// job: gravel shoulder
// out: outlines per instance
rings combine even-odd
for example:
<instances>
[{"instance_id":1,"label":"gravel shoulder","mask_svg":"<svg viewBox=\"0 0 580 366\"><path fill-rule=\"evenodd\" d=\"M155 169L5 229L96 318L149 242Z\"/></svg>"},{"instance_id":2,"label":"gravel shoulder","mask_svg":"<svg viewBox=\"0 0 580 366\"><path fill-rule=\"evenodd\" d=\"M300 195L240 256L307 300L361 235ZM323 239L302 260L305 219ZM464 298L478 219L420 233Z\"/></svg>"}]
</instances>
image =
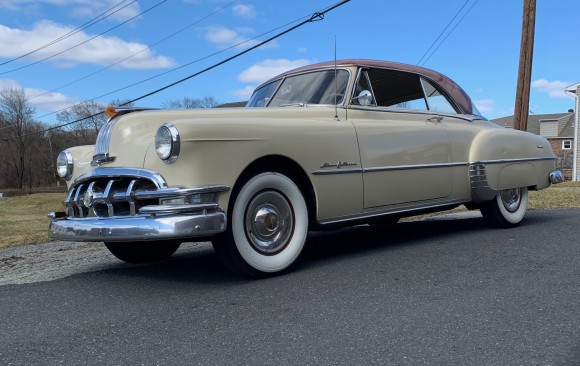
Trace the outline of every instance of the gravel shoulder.
<instances>
[{"instance_id":1,"label":"gravel shoulder","mask_svg":"<svg viewBox=\"0 0 580 366\"><path fill-rule=\"evenodd\" d=\"M4 249L0 250L0 285L14 285L55 280L77 274L121 267L130 265L115 258L102 243L63 242L59 241ZM424 220L446 220L461 219L481 216L479 211L468 211L443 214L426 218ZM184 243L178 251L202 251L213 250L210 242L201 242L199 243Z\"/></svg>"}]
</instances>

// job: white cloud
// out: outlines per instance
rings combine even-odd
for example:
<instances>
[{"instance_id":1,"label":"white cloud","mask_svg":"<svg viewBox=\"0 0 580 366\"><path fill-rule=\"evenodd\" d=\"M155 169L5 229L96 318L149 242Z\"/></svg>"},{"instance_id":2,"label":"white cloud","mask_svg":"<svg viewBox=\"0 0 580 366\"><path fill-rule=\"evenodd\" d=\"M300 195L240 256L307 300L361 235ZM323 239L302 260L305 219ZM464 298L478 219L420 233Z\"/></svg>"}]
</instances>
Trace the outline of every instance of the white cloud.
<instances>
[{"instance_id":1,"label":"white cloud","mask_svg":"<svg viewBox=\"0 0 580 366\"><path fill-rule=\"evenodd\" d=\"M238 80L245 83L252 83L241 89L234 90L229 92L242 100L247 100L257 86L273 77L290 70L316 62L305 59L290 60L286 59L267 59L253 65L241 72L238 76Z\"/></svg>"},{"instance_id":2,"label":"white cloud","mask_svg":"<svg viewBox=\"0 0 580 366\"><path fill-rule=\"evenodd\" d=\"M19 83L14 80L8 79L0 79L0 89L9 88L24 89L24 91L29 103L33 106L45 112L56 112L75 104L79 102L77 99L67 96L61 93L52 92L48 94L46 90L31 88L23 88Z\"/></svg>"},{"instance_id":3,"label":"white cloud","mask_svg":"<svg viewBox=\"0 0 580 366\"><path fill-rule=\"evenodd\" d=\"M479 111L484 114L489 114L493 113L494 109L495 101L490 99L485 99L481 100L474 100L474 103Z\"/></svg>"},{"instance_id":4,"label":"white cloud","mask_svg":"<svg viewBox=\"0 0 580 366\"><path fill-rule=\"evenodd\" d=\"M252 19L256 17L256 12L253 5L247 4L239 4L232 7L232 11L234 15L243 18L248 19Z\"/></svg>"},{"instance_id":5,"label":"white cloud","mask_svg":"<svg viewBox=\"0 0 580 366\"><path fill-rule=\"evenodd\" d=\"M33 53L26 57L34 61L57 55L49 60L63 67L85 63L89 63L107 66L125 58L129 55L138 54L120 63L115 67L131 69L150 69L167 68L176 64L173 60L164 56L156 56L143 44L135 42L128 42L116 37L105 37L101 36L89 41L92 36L82 31L53 45ZM35 24L30 30L11 28L0 25L0 57L5 58L18 57L51 42L57 37L72 32L72 28L44 20ZM86 40L87 42L66 52L62 52ZM64 53L55 55L60 52Z\"/></svg>"},{"instance_id":6,"label":"white cloud","mask_svg":"<svg viewBox=\"0 0 580 366\"><path fill-rule=\"evenodd\" d=\"M248 100L252 94L256 86L252 85L249 85L244 88L236 90L231 91L228 93L232 94L236 96L241 100Z\"/></svg>"},{"instance_id":7,"label":"white cloud","mask_svg":"<svg viewBox=\"0 0 580 366\"><path fill-rule=\"evenodd\" d=\"M543 93L547 93L550 97L555 98L569 98L564 92L566 87L572 84L571 82L561 81L558 80L554 81L549 81L543 78L534 81L531 83L531 87Z\"/></svg>"},{"instance_id":8,"label":"white cloud","mask_svg":"<svg viewBox=\"0 0 580 366\"><path fill-rule=\"evenodd\" d=\"M277 75L289 70L310 64L311 60L303 59L292 60L284 59L267 59L253 65L240 73L238 76L238 80L248 83L259 84Z\"/></svg>"},{"instance_id":9,"label":"white cloud","mask_svg":"<svg viewBox=\"0 0 580 366\"><path fill-rule=\"evenodd\" d=\"M254 30L250 28L239 28L233 29L222 26L213 26L205 29L204 38L211 43L221 48L226 48L234 46L241 48L248 48L256 45L261 42L258 40L248 40L252 37ZM278 46L278 42L274 40L259 48L273 48Z\"/></svg>"},{"instance_id":10,"label":"white cloud","mask_svg":"<svg viewBox=\"0 0 580 366\"><path fill-rule=\"evenodd\" d=\"M304 53L308 52L307 48L303 47L298 47L296 51L299 53Z\"/></svg>"},{"instance_id":11,"label":"white cloud","mask_svg":"<svg viewBox=\"0 0 580 366\"><path fill-rule=\"evenodd\" d=\"M124 21L137 15L141 12L138 2L130 2L127 4L119 4L119 0L0 0L0 8L4 8L9 10L30 13L33 9L37 9L42 5L46 5L66 8L67 12L72 16L82 18L91 18L101 14L110 9L107 13L109 15L108 19L120 21Z\"/></svg>"}]
</instances>

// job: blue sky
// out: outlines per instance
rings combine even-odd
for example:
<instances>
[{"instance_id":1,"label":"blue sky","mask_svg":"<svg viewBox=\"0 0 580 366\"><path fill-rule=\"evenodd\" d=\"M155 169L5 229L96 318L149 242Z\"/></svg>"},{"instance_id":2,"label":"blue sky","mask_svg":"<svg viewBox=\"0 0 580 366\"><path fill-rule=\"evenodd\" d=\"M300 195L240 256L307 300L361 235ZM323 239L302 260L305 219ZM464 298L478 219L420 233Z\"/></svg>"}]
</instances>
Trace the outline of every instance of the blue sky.
<instances>
[{"instance_id":1,"label":"blue sky","mask_svg":"<svg viewBox=\"0 0 580 366\"><path fill-rule=\"evenodd\" d=\"M338 0L283 1L263 0L151 0L147 1L115 0L0 0L0 87L21 87L25 90L40 119L46 122L55 122L55 112L86 99L106 104L114 98L133 99L201 70L238 52L257 41L250 41L240 46L234 45L335 4ZM523 0L409 0L403 1L371 0L353 0L326 14L325 20L311 23L220 67L138 102L139 106L160 107L164 101L190 97L212 96L223 102L246 100L254 87L275 74L305 64L333 59L336 36L338 58L369 58L417 64L435 40L461 8L460 13L421 63L452 78L464 88L486 117L495 118L513 114L520 45ZM574 107L573 100L563 94L563 87L580 81L580 29L578 25L580 0L538 0L537 5L536 30L530 110L537 114L565 112ZM108 17L58 42L53 42L110 9Z\"/></svg>"}]
</instances>

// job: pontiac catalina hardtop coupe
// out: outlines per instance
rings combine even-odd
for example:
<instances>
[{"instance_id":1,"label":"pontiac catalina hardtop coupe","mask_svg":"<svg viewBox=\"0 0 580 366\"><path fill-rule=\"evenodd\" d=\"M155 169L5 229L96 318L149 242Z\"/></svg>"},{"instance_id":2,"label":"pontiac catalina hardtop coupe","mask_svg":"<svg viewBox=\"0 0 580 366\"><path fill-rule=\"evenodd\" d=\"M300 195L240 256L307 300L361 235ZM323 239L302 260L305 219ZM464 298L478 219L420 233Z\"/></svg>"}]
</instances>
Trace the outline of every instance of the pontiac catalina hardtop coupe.
<instances>
[{"instance_id":1,"label":"pontiac catalina hardtop coupe","mask_svg":"<svg viewBox=\"0 0 580 366\"><path fill-rule=\"evenodd\" d=\"M527 208L528 190L541 190L564 179L555 168L555 158L548 141L543 137L495 125L482 117L468 96L456 83L438 72L415 66L371 60L342 60L306 66L275 77L257 88L244 108L169 111L138 108L108 108L110 118L100 131L95 145L73 147L60 153L57 163L58 174L68 182L69 190L64 203L65 211L50 213L49 237L53 239L103 242L118 259L133 263L161 260L172 255L183 241L211 240L218 256L229 269L251 276L265 276L287 270L302 252L309 230L368 223L395 223L399 218L421 213L445 210L461 205L480 210L485 220L495 227L512 227L521 223Z\"/></svg>"}]
</instances>

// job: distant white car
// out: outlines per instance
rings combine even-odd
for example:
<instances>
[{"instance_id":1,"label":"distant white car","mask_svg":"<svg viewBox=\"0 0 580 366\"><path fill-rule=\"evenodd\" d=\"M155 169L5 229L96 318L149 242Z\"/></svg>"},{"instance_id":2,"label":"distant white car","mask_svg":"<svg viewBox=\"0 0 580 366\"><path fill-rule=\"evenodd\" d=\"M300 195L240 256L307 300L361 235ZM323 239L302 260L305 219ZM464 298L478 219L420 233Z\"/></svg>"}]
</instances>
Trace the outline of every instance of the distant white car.
<instances>
[{"instance_id":1,"label":"distant white car","mask_svg":"<svg viewBox=\"0 0 580 366\"><path fill-rule=\"evenodd\" d=\"M420 67L380 61L348 60L306 66L280 75L258 87L245 108L175 111L166 110L116 109L101 130L95 145L74 147L61 152L58 159L58 174L68 182L69 192L64 204L66 211L50 213L49 237L59 240L103 242L119 259L134 263L167 259L183 241L210 239L218 255L230 269L257 277L285 271L299 257L310 229L379 222L395 222L401 217L453 208L463 204L472 209L479 209L492 226L509 227L520 224L526 211L528 190L539 190L562 181L562 174L555 169L555 157L547 140L540 136L497 126L481 116L466 93L445 75Z\"/></svg>"}]
</instances>

